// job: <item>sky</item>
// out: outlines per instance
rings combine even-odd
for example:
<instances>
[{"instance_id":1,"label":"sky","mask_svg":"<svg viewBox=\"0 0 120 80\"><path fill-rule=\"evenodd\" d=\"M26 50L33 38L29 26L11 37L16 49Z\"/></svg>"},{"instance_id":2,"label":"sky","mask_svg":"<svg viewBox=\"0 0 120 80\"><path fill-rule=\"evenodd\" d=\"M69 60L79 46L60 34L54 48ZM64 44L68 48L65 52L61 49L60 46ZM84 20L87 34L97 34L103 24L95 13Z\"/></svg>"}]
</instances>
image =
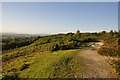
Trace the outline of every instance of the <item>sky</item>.
<instances>
[{"instance_id":1,"label":"sky","mask_svg":"<svg viewBox=\"0 0 120 80\"><path fill-rule=\"evenodd\" d=\"M118 2L120 0L0 0L3 2Z\"/></svg>"},{"instance_id":2,"label":"sky","mask_svg":"<svg viewBox=\"0 0 120 80\"><path fill-rule=\"evenodd\" d=\"M0 1L0 32L2 32L2 3ZM0 36L1 38L1 34Z\"/></svg>"},{"instance_id":3,"label":"sky","mask_svg":"<svg viewBox=\"0 0 120 80\"><path fill-rule=\"evenodd\" d=\"M118 3L116 2L3 2L2 5L2 32L22 33L37 34L50 34L59 33L74 32L78 30L78 29L82 32L95 32L104 30L107 31L112 30L110 29L117 30L118 28Z\"/></svg>"}]
</instances>

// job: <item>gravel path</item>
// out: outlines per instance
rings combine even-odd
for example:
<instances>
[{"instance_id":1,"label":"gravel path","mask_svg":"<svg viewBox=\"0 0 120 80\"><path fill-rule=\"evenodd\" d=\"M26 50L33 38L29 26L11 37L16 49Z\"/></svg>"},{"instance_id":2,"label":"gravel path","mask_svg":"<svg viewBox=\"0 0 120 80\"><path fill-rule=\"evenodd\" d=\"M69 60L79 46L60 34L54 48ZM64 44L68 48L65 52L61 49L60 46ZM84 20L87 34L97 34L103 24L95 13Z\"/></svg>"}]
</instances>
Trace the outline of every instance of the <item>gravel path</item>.
<instances>
[{"instance_id":1,"label":"gravel path","mask_svg":"<svg viewBox=\"0 0 120 80\"><path fill-rule=\"evenodd\" d=\"M98 54L96 49L88 48L83 48L85 49L81 49L79 53L78 51L78 57L83 60L83 64L82 71L83 69L82 73L82 77L89 78L116 78L117 76L115 72L114 71L114 70L111 65L109 65L104 57L99 55L100 54ZM81 73L80 74L81 76Z\"/></svg>"}]
</instances>

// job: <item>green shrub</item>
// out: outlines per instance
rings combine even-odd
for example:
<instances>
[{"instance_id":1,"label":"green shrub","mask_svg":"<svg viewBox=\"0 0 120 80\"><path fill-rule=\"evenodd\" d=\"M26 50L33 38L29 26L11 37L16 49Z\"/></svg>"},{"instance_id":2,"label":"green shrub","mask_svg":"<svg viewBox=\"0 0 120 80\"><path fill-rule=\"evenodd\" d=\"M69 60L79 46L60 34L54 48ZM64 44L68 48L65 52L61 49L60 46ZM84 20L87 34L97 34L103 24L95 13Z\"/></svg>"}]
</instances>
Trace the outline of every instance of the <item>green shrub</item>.
<instances>
[{"instance_id":1,"label":"green shrub","mask_svg":"<svg viewBox=\"0 0 120 80\"><path fill-rule=\"evenodd\" d=\"M87 37L89 38L85 38L81 41L86 42L97 42L99 41L95 38L91 38Z\"/></svg>"},{"instance_id":2,"label":"green shrub","mask_svg":"<svg viewBox=\"0 0 120 80\"><path fill-rule=\"evenodd\" d=\"M22 38L8 39L3 39L2 42L3 43L2 46L2 50L8 50L20 47L29 45L38 39L40 39L36 37L32 37L30 38Z\"/></svg>"},{"instance_id":3,"label":"green shrub","mask_svg":"<svg viewBox=\"0 0 120 80\"><path fill-rule=\"evenodd\" d=\"M58 44L54 43L50 44L48 46L48 51L56 51L60 48L58 48Z\"/></svg>"}]
</instances>

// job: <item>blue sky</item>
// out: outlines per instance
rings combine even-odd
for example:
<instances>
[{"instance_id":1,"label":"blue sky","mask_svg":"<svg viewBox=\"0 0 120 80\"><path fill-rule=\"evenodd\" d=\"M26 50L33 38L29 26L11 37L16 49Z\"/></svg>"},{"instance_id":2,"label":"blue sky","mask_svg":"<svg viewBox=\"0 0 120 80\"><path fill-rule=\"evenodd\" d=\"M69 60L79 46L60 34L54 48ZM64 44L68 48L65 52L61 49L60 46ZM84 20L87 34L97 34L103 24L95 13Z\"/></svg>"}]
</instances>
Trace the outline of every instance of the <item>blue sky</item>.
<instances>
[{"instance_id":1,"label":"blue sky","mask_svg":"<svg viewBox=\"0 0 120 80\"><path fill-rule=\"evenodd\" d=\"M3 2L118 2L120 0L0 0Z\"/></svg>"},{"instance_id":2,"label":"blue sky","mask_svg":"<svg viewBox=\"0 0 120 80\"><path fill-rule=\"evenodd\" d=\"M112 30L110 29L117 30L118 28L118 3L116 2L62 2L58 3L54 2L46 2L48 3L40 2L10 2L6 3L2 3L2 17L3 17L2 21L3 25L2 30L4 32L25 33L29 33L36 34L36 33L41 34L50 34L57 33L70 32L74 32L79 29L82 32L93 32L105 30L107 31Z\"/></svg>"},{"instance_id":3,"label":"blue sky","mask_svg":"<svg viewBox=\"0 0 120 80\"><path fill-rule=\"evenodd\" d=\"M0 32L2 32L2 3L0 1ZM1 35L0 34L0 36L1 36Z\"/></svg>"}]
</instances>

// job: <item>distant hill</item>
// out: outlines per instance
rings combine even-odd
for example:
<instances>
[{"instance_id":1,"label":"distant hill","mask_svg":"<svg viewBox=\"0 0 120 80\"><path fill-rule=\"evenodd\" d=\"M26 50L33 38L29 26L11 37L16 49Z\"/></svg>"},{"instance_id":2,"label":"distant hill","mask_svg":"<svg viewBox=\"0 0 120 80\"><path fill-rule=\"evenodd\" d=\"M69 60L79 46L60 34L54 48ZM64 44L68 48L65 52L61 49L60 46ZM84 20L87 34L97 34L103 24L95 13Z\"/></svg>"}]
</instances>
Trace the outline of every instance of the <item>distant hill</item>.
<instances>
[{"instance_id":1,"label":"distant hill","mask_svg":"<svg viewBox=\"0 0 120 80\"><path fill-rule=\"evenodd\" d=\"M44 36L51 35L49 34L24 34L12 33L0 33L0 34L2 37L2 39L11 38L22 38L31 37ZM1 36L0 38L1 40Z\"/></svg>"}]
</instances>

